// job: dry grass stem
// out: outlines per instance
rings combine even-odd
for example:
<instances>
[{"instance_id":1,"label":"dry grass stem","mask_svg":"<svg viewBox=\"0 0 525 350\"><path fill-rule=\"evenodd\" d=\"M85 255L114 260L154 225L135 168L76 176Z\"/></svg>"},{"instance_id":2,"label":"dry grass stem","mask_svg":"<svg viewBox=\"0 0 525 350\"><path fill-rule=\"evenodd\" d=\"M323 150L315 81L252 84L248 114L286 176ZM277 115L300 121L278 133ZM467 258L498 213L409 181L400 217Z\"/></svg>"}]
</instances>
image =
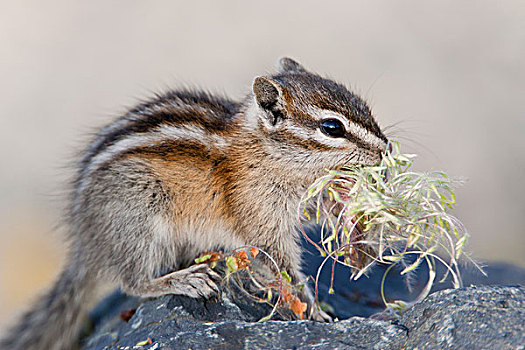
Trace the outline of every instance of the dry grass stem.
<instances>
[{"instance_id":1,"label":"dry grass stem","mask_svg":"<svg viewBox=\"0 0 525 350\"><path fill-rule=\"evenodd\" d=\"M326 258L324 264L331 259L333 268L337 262L352 267L352 277L357 280L376 262L387 264L404 264L401 274L405 274L419 267L425 261L429 269L429 282L418 299L425 297L433 284L436 271L436 262L440 262L446 267L447 273L443 276L443 280L450 274L455 288L461 287L461 278L458 266L458 260L462 254L469 234L461 222L450 213L456 203L453 187L458 183L443 172L420 173L410 170L415 155L401 153L397 142L392 142L392 150L385 153L380 164L376 166L358 167L349 167L338 170L328 170L328 174L320 178L310 187L302 202L300 213L310 219L314 210L316 222L322 226L320 242L316 243L307 237ZM403 302L387 303L384 297L385 304L392 307L403 305ZM404 259L409 256L416 258Z\"/></svg>"}]
</instances>

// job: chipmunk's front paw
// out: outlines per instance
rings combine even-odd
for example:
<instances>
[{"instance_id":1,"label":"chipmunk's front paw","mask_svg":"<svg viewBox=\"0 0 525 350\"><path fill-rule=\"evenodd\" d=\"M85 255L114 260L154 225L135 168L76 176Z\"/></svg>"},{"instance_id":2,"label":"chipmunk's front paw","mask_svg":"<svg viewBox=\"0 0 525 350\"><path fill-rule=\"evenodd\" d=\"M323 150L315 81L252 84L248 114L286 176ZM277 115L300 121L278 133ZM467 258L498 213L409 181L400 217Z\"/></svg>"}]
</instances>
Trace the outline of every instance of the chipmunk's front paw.
<instances>
[{"instance_id":1,"label":"chipmunk's front paw","mask_svg":"<svg viewBox=\"0 0 525 350\"><path fill-rule=\"evenodd\" d=\"M217 284L222 278L206 264L192 265L188 268L171 273L162 277L164 281L170 288L170 293L175 294L188 296L194 298L204 298L209 299L210 297L219 293L219 289Z\"/></svg>"}]
</instances>

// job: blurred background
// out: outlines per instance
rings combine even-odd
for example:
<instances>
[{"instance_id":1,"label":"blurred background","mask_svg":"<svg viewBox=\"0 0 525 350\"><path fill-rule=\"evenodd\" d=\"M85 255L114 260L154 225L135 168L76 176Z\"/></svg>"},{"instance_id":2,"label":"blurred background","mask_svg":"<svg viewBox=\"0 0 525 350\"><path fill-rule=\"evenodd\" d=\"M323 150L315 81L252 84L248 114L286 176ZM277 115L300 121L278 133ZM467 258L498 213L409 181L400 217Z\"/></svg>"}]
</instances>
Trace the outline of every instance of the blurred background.
<instances>
[{"instance_id":1,"label":"blurred background","mask_svg":"<svg viewBox=\"0 0 525 350\"><path fill-rule=\"evenodd\" d=\"M91 133L133 104L159 90L186 85L199 86L240 98L249 91L254 76L274 71L279 56L292 56L310 69L345 83L369 101L381 126L397 125L389 136L400 140L406 151L418 153L417 170L443 170L454 176L466 178L466 183L457 191L458 205L456 213L471 232L470 251L480 261L505 261L525 266L523 218L525 214L525 97L525 5L521 0L421 1L314 1L134 1L3 1L0 8L0 327L55 277L62 262L65 247L58 228L72 163Z\"/></svg>"}]
</instances>

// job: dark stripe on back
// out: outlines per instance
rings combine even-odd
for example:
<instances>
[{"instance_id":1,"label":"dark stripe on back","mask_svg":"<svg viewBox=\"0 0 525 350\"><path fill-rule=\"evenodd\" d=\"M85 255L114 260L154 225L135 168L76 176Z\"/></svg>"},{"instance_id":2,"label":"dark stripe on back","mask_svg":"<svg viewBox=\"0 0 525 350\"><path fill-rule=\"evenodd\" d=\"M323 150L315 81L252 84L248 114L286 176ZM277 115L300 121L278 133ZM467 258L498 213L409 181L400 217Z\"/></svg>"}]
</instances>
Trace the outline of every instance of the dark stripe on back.
<instances>
[{"instance_id":1,"label":"dark stripe on back","mask_svg":"<svg viewBox=\"0 0 525 350\"><path fill-rule=\"evenodd\" d=\"M128 135L146 133L163 124L169 124L177 126L186 124L199 125L207 131L221 133L226 131L231 124L232 118L239 110L240 104L225 98L215 97L204 91L195 91L185 90L183 91L171 91L163 95L159 95L156 99L141 104L131 110L124 116L116 121L136 119L107 134L99 134L96 142L102 140L96 147L88 152L81 162L82 167L86 167L91 162L92 158ZM162 111L152 111L153 108L161 107ZM179 105L184 105L183 109Z\"/></svg>"}]
</instances>

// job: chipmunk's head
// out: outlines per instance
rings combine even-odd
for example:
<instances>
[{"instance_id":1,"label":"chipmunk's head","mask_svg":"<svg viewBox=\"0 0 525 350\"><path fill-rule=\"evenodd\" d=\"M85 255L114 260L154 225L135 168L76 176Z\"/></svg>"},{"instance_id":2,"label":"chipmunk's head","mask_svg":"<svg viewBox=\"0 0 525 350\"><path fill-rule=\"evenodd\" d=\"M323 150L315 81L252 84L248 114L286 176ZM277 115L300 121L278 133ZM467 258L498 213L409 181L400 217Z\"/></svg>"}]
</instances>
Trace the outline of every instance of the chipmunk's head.
<instances>
[{"instance_id":1,"label":"chipmunk's head","mask_svg":"<svg viewBox=\"0 0 525 350\"><path fill-rule=\"evenodd\" d=\"M289 58L281 58L279 62L279 73L274 75L258 77L254 80L253 86L255 111L252 115L254 128L263 134L266 145L279 160L291 163L295 162L298 166L306 168L333 168L345 164L349 165L356 164L371 165L379 162L382 153L386 149L388 140L381 131L365 102L342 85L313 73L309 72L297 62Z\"/></svg>"}]
</instances>

